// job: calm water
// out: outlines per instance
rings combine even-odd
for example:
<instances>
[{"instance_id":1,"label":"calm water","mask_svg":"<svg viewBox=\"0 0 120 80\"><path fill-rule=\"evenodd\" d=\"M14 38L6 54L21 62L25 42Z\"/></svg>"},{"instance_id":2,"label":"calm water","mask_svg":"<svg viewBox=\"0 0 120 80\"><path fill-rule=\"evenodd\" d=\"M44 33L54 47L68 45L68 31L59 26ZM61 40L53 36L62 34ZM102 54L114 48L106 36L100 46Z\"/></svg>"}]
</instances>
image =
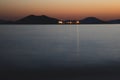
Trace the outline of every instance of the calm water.
<instances>
[{"instance_id":1,"label":"calm water","mask_svg":"<svg viewBox=\"0 0 120 80\"><path fill-rule=\"evenodd\" d=\"M39 71L42 75L42 71L47 73L50 74L55 72L55 74L58 73L67 73L65 74L72 73L76 73L75 75L79 76L79 75L83 73L88 74L100 74L101 71L102 75L105 71L107 75L109 72L118 74L120 71L119 66L120 68L120 25L0 25L0 71L6 72L8 73L11 71L19 72L20 71L31 71L31 74L34 70L34 72L38 71L37 76L39 73ZM72 75L74 74L69 74Z\"/></svg>"}]
</instances>

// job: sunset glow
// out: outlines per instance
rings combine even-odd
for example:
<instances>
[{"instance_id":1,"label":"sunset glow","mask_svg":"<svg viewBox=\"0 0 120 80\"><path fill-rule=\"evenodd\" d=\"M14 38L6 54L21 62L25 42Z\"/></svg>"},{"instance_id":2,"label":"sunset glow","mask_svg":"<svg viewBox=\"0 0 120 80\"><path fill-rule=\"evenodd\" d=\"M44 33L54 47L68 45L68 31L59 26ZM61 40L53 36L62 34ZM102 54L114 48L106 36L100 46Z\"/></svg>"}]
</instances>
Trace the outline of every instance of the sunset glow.
<instances>
[{"instance_id":1,"label":"sunset glow","mask_svg":"<svg viewBox=\"0 0 120 80\"><path fill-rule=\"evenodd\" d=\"M120 0L0 0L0 18L3 19L10 19L15 20L25 16L33 14L34 15L44 15L42 14L49 16L61 19L71 19L78 20L86 17L91 16L97 17L104 20L115 19L120 19Z\"/></svg>"}]
</instances>

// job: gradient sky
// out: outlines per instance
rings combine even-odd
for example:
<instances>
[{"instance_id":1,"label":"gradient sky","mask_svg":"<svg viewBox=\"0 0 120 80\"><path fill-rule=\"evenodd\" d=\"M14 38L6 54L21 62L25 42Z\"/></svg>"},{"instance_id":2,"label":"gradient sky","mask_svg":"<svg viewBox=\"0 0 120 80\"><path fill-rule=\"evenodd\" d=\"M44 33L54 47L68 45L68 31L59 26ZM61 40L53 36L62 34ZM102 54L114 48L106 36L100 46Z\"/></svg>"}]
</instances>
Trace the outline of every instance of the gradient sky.
<instances>
[{"instance_id":1,"label":"gradient sky","mask_svg":"<svg viewBox=\"0 0 120 80\"><path fill-rule=\"evenodd\" d=\"M120 19L120 0L0 0L0 18L2 19L15 20L25 16L33 14L36 15L42 15L42 14L57 18L62 19L81 19L90 16L98 17L98 18L106 20L111 19Z\"/></svg>"}]
</instances>

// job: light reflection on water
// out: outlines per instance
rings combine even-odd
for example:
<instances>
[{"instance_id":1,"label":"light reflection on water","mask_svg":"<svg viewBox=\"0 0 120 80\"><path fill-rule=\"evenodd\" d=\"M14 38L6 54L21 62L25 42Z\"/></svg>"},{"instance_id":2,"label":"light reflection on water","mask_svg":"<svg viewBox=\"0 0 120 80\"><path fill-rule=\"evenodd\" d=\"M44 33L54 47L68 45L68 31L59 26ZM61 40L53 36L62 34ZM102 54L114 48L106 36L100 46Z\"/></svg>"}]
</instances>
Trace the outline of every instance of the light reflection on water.
<instances>
[{"instance_id":1,"label":"light reflection on water","mask_svg":"<svg viewBox=\"0 0 120 80\"><path fill-rule=\"evenodd\" d=\"M55 67L76 67L94 66L119 64L120 60L120 33L120 25L1 25L0 28L0 57L1 69L8 69L12 67L23 68L28 68L32 69L36 68Z\"/></svg>"}]
</instances>

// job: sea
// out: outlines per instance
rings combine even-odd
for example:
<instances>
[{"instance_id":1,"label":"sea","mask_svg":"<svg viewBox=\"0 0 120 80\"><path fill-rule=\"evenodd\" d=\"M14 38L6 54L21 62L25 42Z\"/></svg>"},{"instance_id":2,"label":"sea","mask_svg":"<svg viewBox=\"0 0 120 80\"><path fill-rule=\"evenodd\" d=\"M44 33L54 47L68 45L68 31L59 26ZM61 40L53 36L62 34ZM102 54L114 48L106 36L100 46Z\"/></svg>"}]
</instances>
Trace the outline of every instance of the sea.
<instances>
[{"instance_id":1,"label":"sea","mask_svg":"<svg viewBox=\"0 0 120 80\"><path fill-rule=\"evenodd\" d=\"M94 24L96 25L0 25L0 74L0 79L3 80L120 80L120 25L118 24L98 24L100 25Z\"/></svg>"}]
</instances>

